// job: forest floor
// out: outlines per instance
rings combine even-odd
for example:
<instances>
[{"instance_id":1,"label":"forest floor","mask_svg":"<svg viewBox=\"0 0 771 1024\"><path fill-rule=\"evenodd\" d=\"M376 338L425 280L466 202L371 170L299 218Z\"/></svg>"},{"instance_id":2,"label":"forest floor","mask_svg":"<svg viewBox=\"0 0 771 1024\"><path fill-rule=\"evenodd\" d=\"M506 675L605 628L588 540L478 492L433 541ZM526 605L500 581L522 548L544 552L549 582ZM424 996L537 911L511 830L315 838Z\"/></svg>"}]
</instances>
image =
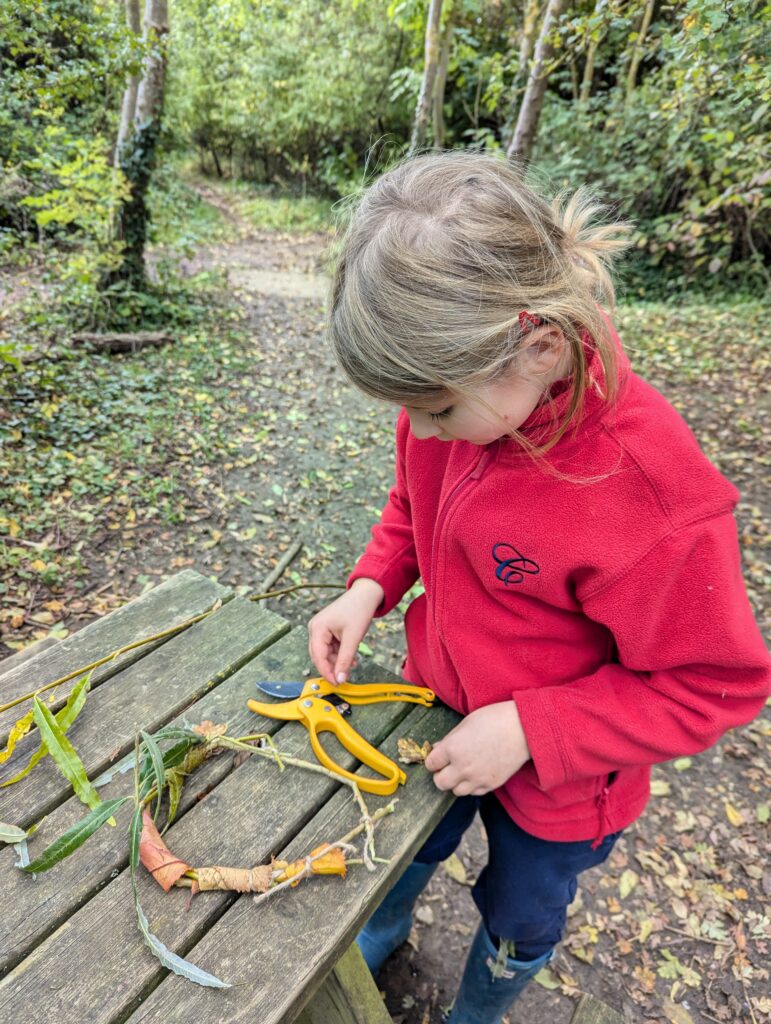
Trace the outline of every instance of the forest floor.
<instances>
[{"instance_id":1,"label":"forest floor","mask_svg":"<svg viewBox=\"0 0 771 1024\"><path fill-rule=\"evenodd\" d=\"M272 567L295 540L304 544L281 583L344 583L385 500L393 472L393 411L352 391L340 374L323 339L328 234L265 231L253 227L231 193L199 182L198 195L222 214L221 231L184 260L181 270L204 288L223 275L225 288L202 329L181 332L173 346L126 357L93 356L30 363L2 396L0 427L6 442L0 532L0 657L46 636L62 637L126 602L180 569L190 567L246 593L256 593ZM587 991L620 1010L629 1024L756 1024L771 1020L769 985L769 731L767 718L732 733L709 752L655 767L653 795L645 815L622 836L606 865L585 874L558 956L510 1012L510 1024L568 1024L578 993ZM759 401L769 363L766 320L760 304L739 307L629 305L620 307L616 323L637 368L680 409L711 458L743 493L737 516L747 584L759 621L768 626L764 602L768 592L768 428ZM469 889L485 863L485 839L477 820L454 857L438 871L418 905L412 938L389 960L378 980L396 1024L437 1024L452 999L463 956L478 922ZM375 623L360 651L397 673L404 654L401 624L408 596L395 612ZM299 628L336 592L306 590L268 604Z\"/></svg>"}]
</instances>

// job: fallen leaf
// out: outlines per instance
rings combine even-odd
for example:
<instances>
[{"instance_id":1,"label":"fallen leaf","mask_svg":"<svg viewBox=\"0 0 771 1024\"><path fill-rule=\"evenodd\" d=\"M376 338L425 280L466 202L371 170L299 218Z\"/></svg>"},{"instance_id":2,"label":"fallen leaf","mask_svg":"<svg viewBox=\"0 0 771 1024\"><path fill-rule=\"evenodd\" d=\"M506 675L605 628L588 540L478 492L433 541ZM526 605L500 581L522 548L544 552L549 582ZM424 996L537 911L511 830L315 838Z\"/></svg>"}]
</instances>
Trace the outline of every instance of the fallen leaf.
<instances>
[{"instance_id":1,"label":"fallen leaf","mask_svg":"<svg viewBox=\"0 0 771 1024\"><path fill-rule=\"evenodd\" d=\"M738 828L744 826L744 819L742 814L733 804L728 801L725 801L725 807L726 815L729 821L733 826Z\"/></svg>"},{"instance_id":2,"label":"fallen leaf","mask_svg":"<svg viewBox=\"0 0 771 1024\"><path fill-rule=\"evenodd\" d=\"M192 731L202 736L208 740L226 733L228 728L228 724L216 724L209 720L204 720L199 724L192 727Z\"/></svg>"},{"instance_id":3,"label":"fallen leaf","mask_svg":"<svg viewBox=\"0 0 771 1024\"><path fill-rule=\"evenodd\" d=\"M619 892L621 899L625 899L632 891L639 882L639 876L633 869L627 869L622 874L619 881Z\"/></svg>"},{"instance_id":4,"label":"fallen leaf","mask_svg":"<svg viewBox=\"0 0 771 1024\"><path fill-rule=\"evenodd\" d=\"M662 1000L662 1008L671 1024L694 1024L694 1020L682 1004L677 1004L667 997Z\"/></svg>"},{"instance_id":5,"label":"fallen leaf","mask_svg":"<svg viewBox=\"0 0 771 1024\"><path fill-rule=\"evenodd\" d=\"M149 813L145 810L143 814L143 826L140 841L140 861L167 893L183 874L191 869L190 865L175 857L168 848L158 832Z\"/></svg>"},{"instance_id":6,"label":"fallen leaf","mask_svg":"<svg viewBox=\"0 0 771 1024\"><path fill-rule=\"evenodd\" d=\"M432 747L429 741L425 741L421 747L416 741L410 738L398 738L397 743L398 753L400 762L406 764L411 764L416 763L423 764L431 751Z\"/></svg>"},{"instance_id":7,"label":"fallen leaf","mask_svg":"<svg viewBox=\"0 0 771 1024\"><path fill-rule=\"evenodd\" d=\"M442 866L447 874L454 880L462 885L467 885L467 874L466 869L462 862L454 852L449 858L444 861Z\"/></svg>"},{"instance_id":8,"label":"fallen leaf","mask_svg":"<svg viewBox=\"0 0 771 1024\"><path fill-rule=\"evenodd\" d=\"M198 887L201 891L222 890L241 892L266 892L271 886L273 878L273 864L255 866L251 869L216 866L196 868L196 872Z\"/></svg>"},{"instance_id":9,"label":"fallen leaf","mask_svg":"<svg viewBox=\"0 0 771 1024\"><path fill-rule=\"evenodd\" d=\"M330 851L324 855L310 862L311 872L315 874L336 875L345 876L347 870L344 851L338 847L328 850ZM296 885L302 880L298 876L306 869L307 858L300 858L290 863L276 861L273 867L281 869L281 873L276 875L274 879L275 883L296 879L291 885ZM309 858L313 858L324 850L328 848L329 844L323 844L310 852Z\"/></svg>"},{"instance_id":10,"label":"fallen leaf","mask_svg":"<svg viewBox=\"0 0 771 1024\"><path fill-rule=\"evenodd\" d=\"M548 990L557 990L560 986L560 981L548 967L543 967L535 976L535 981Z\"/></svg>"},{"instance_id":11,"label":"fallen leaf","mask_svg":"<svg viewBox=\"0 0 771 1024\"><path fill-rule=\"evenodd\" d=\"M422 905L416 910L415 915L416 920L425 925L432 925L435 919L433 910L430 906Z\"/></svg>"}]
</instances>

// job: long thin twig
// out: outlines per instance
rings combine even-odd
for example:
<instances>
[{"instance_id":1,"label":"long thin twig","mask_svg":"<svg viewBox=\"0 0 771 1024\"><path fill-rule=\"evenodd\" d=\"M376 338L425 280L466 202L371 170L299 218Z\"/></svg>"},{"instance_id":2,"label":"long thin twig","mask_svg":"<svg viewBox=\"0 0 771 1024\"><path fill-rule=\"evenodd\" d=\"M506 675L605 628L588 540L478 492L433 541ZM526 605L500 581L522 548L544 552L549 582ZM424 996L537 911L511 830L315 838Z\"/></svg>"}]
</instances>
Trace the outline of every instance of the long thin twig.
<instances>
[{"instance_id":1,"label":"long thin twig","mask_svg":"<svg viewBox=\"0 0 771 1024\"><path fill-rule=\"evenodd\" d=\"M133 642L88 665L76 669L62 677L22 695L0 706L1 713L37 696L41 693L59 686L73 678L113 660L126 652L175 634L200 621L221 607L222 601L218 598L214 605L206 611L166 630ZM249 601L257 601L286 595L302 589L344 589L344 584L309 583L294 585L286 589L269 591L248 596Z\"/></svg>"},{"instance_id":2,"label":"long thin twig","mask_svg":"<svg viewBox=\"0 0 771 1024\"><path fill-rule=\"evenodd\" d=\"M85 666L81 667L58 679L42 686L0 706L1 713L27 700L33 699L40 693L56 687L82 674L113 660L122 654L128 651L181 631L204 618L220 607L222 603L219 598L213 607L204 612L164 631L131 643L120 648L105 657Z\"/></svg>"},{"instance_id":3,"label":"long thin twig","mask_svg":"<svg viewBox=\"0 0 771 1024\"><path fill-rule=\"evenodd\" d=\"M269 574L264 579L261 586L261 591L269 591L270 589L281 576L288 566L302 549L303 545L303 541L297 540L292 544Z\"/></svg>"}]
</instances>

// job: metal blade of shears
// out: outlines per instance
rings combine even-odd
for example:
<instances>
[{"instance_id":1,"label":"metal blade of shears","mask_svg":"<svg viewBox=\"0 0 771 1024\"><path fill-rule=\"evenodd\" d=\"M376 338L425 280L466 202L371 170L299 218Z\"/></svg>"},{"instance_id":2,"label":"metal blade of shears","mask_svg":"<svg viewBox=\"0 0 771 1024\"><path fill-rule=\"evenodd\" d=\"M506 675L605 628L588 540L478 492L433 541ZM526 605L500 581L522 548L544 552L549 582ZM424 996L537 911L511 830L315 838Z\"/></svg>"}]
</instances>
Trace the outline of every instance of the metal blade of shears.
<instances>
[{"instance_id":1,"label":"metal blade of shears","mask_svg":"<svg viewBox=\"0 0 771 1024\"><path fill-rule=\"evenodd\" d=\"M299 698L306 683L293 681L262 681L255 683L257 689L266 694L275 697L290 700ZM351 705L343 698L333 693L324 695L323 699L328 703L334 706L341 715L348 717L351 713Z\"/></svg>"},{"instance_id":2,"label":"metal blade of shears","mask_svg":"<svg viewBox=\"0 0 771 1024\"><path fill-rule=\"evenodd\" d=\"M292 699L299 697L301 694L304 686L304 682L290 681L260 681L255 684L260 691L268 695L279 698Z\"/></svg>"}]
</instances>

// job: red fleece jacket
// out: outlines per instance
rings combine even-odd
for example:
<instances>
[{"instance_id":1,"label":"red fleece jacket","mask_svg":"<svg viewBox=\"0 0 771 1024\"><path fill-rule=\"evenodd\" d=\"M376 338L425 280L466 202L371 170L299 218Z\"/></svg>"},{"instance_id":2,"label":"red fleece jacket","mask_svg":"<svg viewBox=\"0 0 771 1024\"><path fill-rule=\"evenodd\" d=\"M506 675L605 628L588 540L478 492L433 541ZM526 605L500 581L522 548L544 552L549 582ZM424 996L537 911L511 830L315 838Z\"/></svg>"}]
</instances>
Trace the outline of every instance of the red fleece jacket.
<instances>
[{"instance_id":1,"label":"red fleece jacket","mask_svg":"<svg viewBox=\"0 0 771 1024\"><path fill-rule=\"evenodd\" d=\"M739 493L707 460L684 421L657 391L636 376L621 353L619 397L610 406L600 395L603 368L594 354L589 369L598 386L589 389L579 426L561 439L540 467L510 438L481 447L462 441L416 440L404 409L398 418L396 481L367 549L348 580L371 577L386 591L378 617L391 610L420 576L426 591L407 609L405 678L432 687L441 699L461 713L514 698L532 757L496 794L515 822L537 837L560 841L595 839L630 824L643 810L649 795L650 764L708 749L730 727L748 723L760 712L769 691L769 659L743 586L733 510ZM532 438L543 437L568 398L565 390L551 404L537 408L522 429Z\"/></svg>"}]
</instances>

